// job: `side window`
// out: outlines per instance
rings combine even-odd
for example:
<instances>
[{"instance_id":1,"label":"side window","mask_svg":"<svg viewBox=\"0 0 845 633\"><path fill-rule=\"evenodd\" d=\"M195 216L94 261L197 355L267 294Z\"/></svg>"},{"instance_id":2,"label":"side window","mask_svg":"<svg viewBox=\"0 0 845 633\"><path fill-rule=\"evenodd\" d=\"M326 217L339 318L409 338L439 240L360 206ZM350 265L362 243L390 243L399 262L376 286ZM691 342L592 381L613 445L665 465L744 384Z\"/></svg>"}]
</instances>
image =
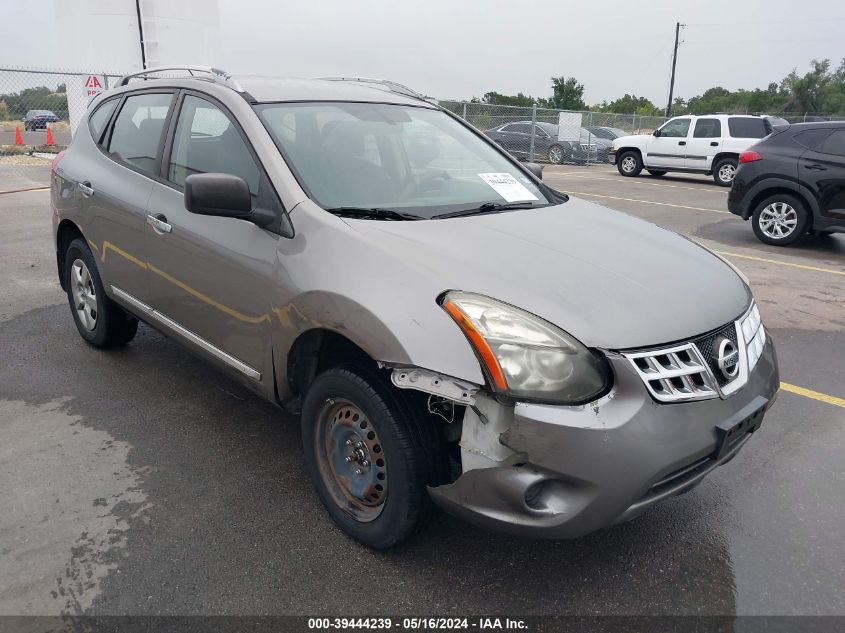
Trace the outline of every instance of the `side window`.
<instances>
[{"instance_id":1,"label":"side window","mask_svg":"<svg viewBox=\"0 0 845 633\"><path fill-rule=\"evenodd\" d=\"M740 117L728 117L728 126L731 137L738 138L763 138L768 135L765 122L762 118Z\"/></svg>"},{"instance_id":2,"label":"side window","mask_svg":"<svg viewBox=\"0 0 845 633\"><path fill-rule=\"evenodd\" d=\"M826 139L822 145L821 152L838 156L845 157L845 130L837 130Z\"/></svg>"},{"instance_id":3,"label":"side window","mask_svg":"<svg viewBox=\"0 0 845 633\"><path fill-rule=\"evenodd\" d=\"M510 125L507 131L517 133L530 134L531 130L530 124L520 123Z\"/></svg>"},{"instance_id":4,"label":"side window","mask_svg":"<svg viewBox=\"0 0 845 633\"><path fill-rule=\"evenodd\" d=\"M719 119L709 118L701 118L696 121L693 137L696 138L717 138L721 137L721 123Z\"/></svg>"},{"instance_id":5,"label":"side window","mask_svg":"<svg viewBox=\"0 0 845 633\"><path fill-rule=\"evenodd\" d=\"M95 142L99 144L103 131L111 116L118 102L117 97L104 102L98 107L90 117L89 121L90 125L90 131Z\"/></svg>"},{"instance_id":6,"label":"side window","mask_svg":"<svg viewBox=\"0 0 845 633\"><path fill-rule=\"evenodd\" d=\"M543 129L538 126L535 126L535 135L539 137L544 138L548 136L548 135Z\"/></svg>"},{"instance_id":7,"label":"side window","mask_svg":"<svg viewBox=\"0 0 845 633\"><path fill-rule=\"evenodd\" d=\"M661 128L661 137L686 137L688 134L691 121L689 118L678 118L670 121Z\"/></svg>"},{"instance_id":8,"label":"side window","mask_svg":"<svg viewBox=\"0 0 845 633\"><path fill-rule=\"evenodd\" d=\"M108 147L108 153L114 157L149 172L155 171L157 154L162 132L173 94L155 93L134 95L127 98L114 123Z\"/></svg>"},{"instance_id":9,"label":"side window","mask_svg":"<svg viewBox=\"0 0 845 633\"><path fill-rule=\"evenodd\" d=\"M224 112L212 103L198 97L187 95L183 102L176 127L167 178L176 185L183 186L188 175L203 173L224 173L244 178L255 201L258 191L261 173L238 130Z\"/></svg>"},{"instance_id":10,"label":"side window","mask_svg":"<svg viewBox=\"0 0 845 633\"><path fill-rule=\"evenodd\" d=\"M810 129L794 135L793 140L805 148L815 151L819 151L824 141L830 133L830 129Z\"/></svg>"}]
</instances>

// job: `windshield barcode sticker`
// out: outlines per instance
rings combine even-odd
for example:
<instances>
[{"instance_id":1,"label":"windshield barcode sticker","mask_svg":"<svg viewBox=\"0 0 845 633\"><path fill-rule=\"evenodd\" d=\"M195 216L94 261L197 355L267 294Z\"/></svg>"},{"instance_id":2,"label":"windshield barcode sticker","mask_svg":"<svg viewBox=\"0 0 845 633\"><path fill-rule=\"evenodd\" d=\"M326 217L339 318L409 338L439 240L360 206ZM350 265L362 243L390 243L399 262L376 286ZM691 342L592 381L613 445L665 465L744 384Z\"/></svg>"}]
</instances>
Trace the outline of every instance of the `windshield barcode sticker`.
<instances>
[{"instance_id":1,"label":"windshield barcode sticker","mask_svg":"<svg viewBox=\"0 0 845 633\"><path fill-rule=\"evenodd\" d=\"M507 202L513 202L539 200L524 185L519 182L509 173L479 173L479 177L487 183L498 194Z\"/></svg>"}]
</instances>

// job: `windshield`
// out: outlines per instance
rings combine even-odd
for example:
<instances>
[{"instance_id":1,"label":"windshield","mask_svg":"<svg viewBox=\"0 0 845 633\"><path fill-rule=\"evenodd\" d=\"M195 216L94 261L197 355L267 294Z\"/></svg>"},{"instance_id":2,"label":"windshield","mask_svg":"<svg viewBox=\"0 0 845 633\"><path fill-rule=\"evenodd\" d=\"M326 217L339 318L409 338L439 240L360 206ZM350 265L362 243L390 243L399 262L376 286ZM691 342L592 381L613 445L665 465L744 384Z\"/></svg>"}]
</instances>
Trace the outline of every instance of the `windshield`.
<instances>
[{"instance_id":1,"label":"windshield","mask_svg":"<svg viewBox=\"0 0 845 633\"><path fill-rule=\"evenodd\" d=\"M444 112L430 108L370 103L317 102L261 104L256 109L291 168L312 199L325 209L388 209L427 219L474 209L492 202L484 211L503 204L515 203L519 206L546 206L549 201L539 187L508 159Z\"/></svg>"}]
</instances>

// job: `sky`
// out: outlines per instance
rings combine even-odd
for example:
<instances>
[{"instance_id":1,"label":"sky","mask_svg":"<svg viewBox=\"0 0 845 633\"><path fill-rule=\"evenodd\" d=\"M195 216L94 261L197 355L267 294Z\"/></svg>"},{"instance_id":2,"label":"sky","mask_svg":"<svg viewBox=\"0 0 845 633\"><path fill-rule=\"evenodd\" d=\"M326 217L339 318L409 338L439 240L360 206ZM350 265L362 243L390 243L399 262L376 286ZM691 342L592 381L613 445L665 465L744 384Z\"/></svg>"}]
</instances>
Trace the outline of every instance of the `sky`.
<instances>
[{"instance_id":1,"label":"sky","mask_svg":"<svg viewBox=\"0 0 845 633\"><path fill-rule=\"evenodd\" d=\"M831 58L835 67L845 55L845 1L819 0L802 9L792 0L650 0L646 1L480 0L219 0L220 36L212 60L192 59L185 63L218 65L233 73L293 76L345 75L388 78L440 99L468 99L492 91L507 94L524 93L541 97L550 96L550 76L573 76L586 86L585 100L591 105L629 93L644 96L661 106L666 102L675 23L683 22L674 95L689 98L717 85L730 89L764 87L795 69L805 73L812 58ZM0 23L0 66L54 67L66 66L52 4L71 0L1 0L3 19Z\"/></svg>"}]
</instances>

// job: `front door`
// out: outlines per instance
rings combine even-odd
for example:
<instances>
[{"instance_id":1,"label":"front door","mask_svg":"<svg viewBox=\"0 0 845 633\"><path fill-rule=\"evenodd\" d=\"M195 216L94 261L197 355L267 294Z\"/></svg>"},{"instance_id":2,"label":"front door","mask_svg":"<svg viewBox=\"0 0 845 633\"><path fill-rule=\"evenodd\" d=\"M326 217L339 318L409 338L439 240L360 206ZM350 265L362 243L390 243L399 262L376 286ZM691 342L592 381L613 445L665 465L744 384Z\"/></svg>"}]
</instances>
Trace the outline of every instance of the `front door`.
<instances>
[{"instance_id":1,"label":"front door","mask_svg":"<svg viewBox=\"0 0 845 633\"><path fill-rule=\"evenodd\" d=\"M246 138L221 105L208 98L186 92L178 109L170 152L164 160L163 174L168 182L154 184L147 210L151 227L147 239L152 307L161 322L207 354L256 382L272 381L270 337L272 289L275 278L278 236L246 220L193 214L185 209L183 190L185 180L189 175L201 173L227 173L243 178L249 186L254 205L273 191Z\"/></svg>"},{"instance_id":2,"label":"front door","mask_svg":"<svg viewBox=\"0 0 845 633\"><path fill-rule=\"evenodd\" d=\"M799 177L804 185L813 191L819 203L819 212L823 219L832 223L841 224L845 217L845 130L836 130L826 138L816 150L809 150L802 155L799 161Z\"/></svg>"},{"instance_id":3,"label":"front door","mask_svg":"<svg viewBox=\"0 0 845 633\"><path fill-rule=\"evenodd\" d=\"M646 167L685 168L686 148L691 121L687 116L670 120L659 129L659 136L652 136L647 143L647 154L644 160Z\"/></svg>"}]
</instances>

